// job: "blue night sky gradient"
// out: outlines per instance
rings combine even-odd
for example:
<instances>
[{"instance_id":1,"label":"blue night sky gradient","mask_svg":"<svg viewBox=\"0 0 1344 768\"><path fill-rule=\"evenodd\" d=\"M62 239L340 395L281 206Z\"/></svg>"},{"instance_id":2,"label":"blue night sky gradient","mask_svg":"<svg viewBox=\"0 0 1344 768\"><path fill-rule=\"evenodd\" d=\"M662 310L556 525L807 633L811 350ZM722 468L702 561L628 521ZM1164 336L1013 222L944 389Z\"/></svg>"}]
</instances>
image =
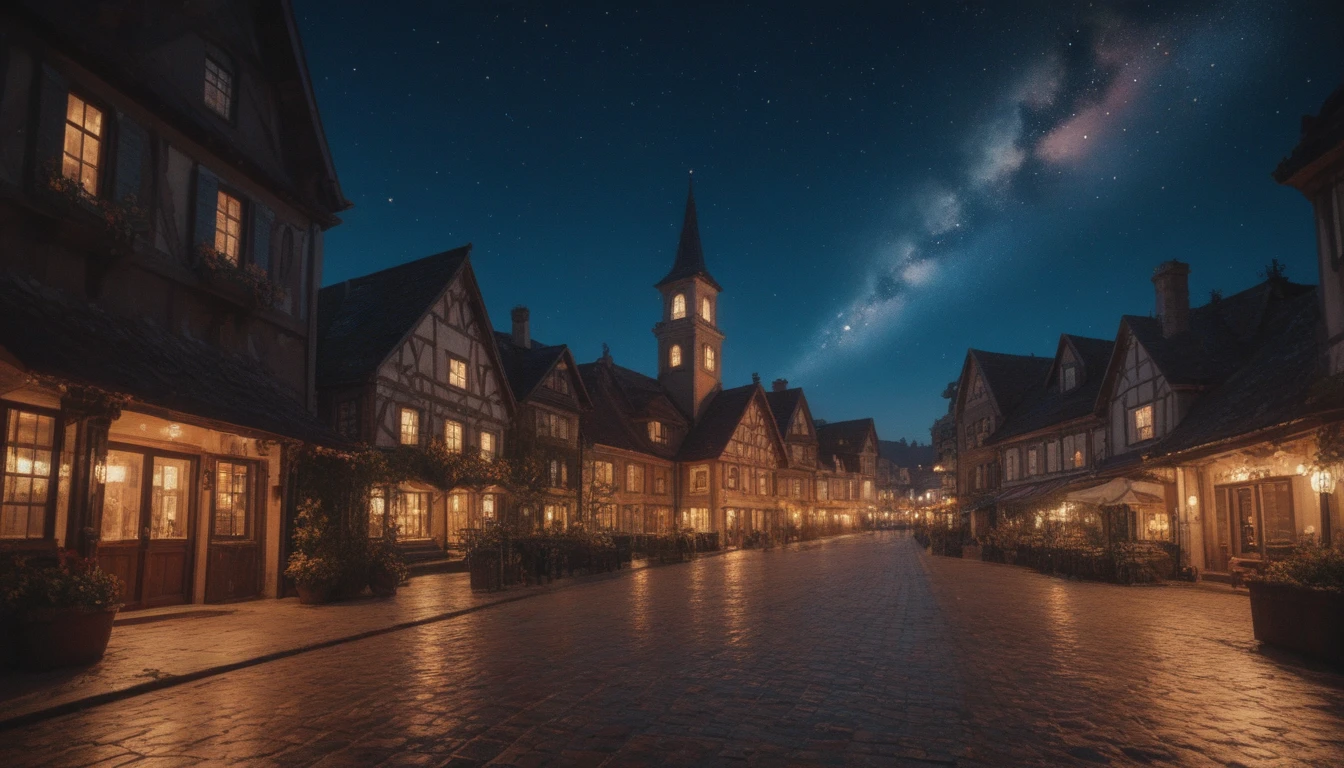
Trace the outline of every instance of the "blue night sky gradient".
<instances>
[{"instance_id":1,"label":"blue night sky gradient","mask_svg":"<svg viewBox=\"0 0 1344 768\"><path fill-rule=\"evenodd\" d=\"M957 375L967 347L1052 356L1060 332L1112 338L1121 313L1152 313L1151 267L1170 257L1190 262L1192 301L1249 287L1272 257L1286 263L1291 280L1316 283L1310 209L1297 192L1276 185L1268 174L1295 143L1301 114L1315 111L1344 74L1344 4L1323 0L1268 2L1067 3L966 1L951 3L638 3L368 3L297 0L296 8L328 137L345 192L356 205L327 236L324 283L336 282L469 242L492 320L502 329L514 304L529 305L536 339L569 344L580 362L595 360L606 341L618 363L655 374L656 282L672 263L691 168L708 267L725 289L720 303L725 387L783 376L806 388L815 416L831 421L873 415L883 439L929 439L928 426L947 409L940 392Z\"/></svg>"}]
</instances>

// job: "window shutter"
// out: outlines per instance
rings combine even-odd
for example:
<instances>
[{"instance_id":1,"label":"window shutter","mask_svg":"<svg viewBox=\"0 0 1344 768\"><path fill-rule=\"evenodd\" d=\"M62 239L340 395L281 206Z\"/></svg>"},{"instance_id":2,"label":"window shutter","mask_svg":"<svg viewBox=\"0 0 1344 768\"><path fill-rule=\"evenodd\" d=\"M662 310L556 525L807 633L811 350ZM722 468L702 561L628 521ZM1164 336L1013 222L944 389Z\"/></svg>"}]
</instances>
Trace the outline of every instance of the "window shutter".
<instances>
[{"instance_id":1,"label":"window shutter","mask_svg":"<svg viewBox=\"0 0 1344 768\"><path fill-rule=\"evenodd\" d=\"M269 276L271 271L271 245L273 228L275 217L273 211L263 204L254 200L250 206L252 210L252 261Z\"/></svg>"},{"instance_id":2,"label":"window shutter","mask_svg":"<svg viewBox=\"0 0 1344 768\"><path fill-rule=\"evenodd\" d=\"M61 156L64 139L65 118L68 104L69 83L61 74L47 65L43 65L40 85L34 178L39 187L45 187L48 179L61 172Z\"/></svg>"},{"instance_id":3,"label":"window shutter","mask_svg":"<svg viewBox=\"0 0 1344 768\"><path fill-rule=\"evenodd\" d=\"M197 165L197 173L194 226L193 231L193 246L198 249L204 246L214 247L216 220L216 212L218 204L218 177L203 166Z\"/></svg>"},{"instance_id":4,"label":"window shutter","mask_svg":"<svg viewBox=\"0 0 1344 768\"><path fill-rule=\"evenodd\" d=\"M141 201L142 170L148 145L148 136L143 128L118 111L117 116L117 134L116 157L113 199L119 202L125 202L129 199Z\"/></svg>"}]
</instances>

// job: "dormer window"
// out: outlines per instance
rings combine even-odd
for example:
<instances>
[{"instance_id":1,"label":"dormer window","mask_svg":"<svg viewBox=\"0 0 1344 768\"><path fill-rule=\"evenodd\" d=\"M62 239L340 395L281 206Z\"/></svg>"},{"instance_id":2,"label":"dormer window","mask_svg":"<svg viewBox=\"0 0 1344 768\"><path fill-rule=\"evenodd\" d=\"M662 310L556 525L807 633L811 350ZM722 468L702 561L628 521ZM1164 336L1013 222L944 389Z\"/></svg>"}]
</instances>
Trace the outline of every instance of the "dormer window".
<instances>
[{"instance_id":1,"label":"dormer window","mask_svg":"<svg viewBox=\"0 0 1344 768\"><path fill-rule=\"evenodd\" d=\"M1063 366L1061 373L1061 392L1068 392L1074 389L1077 385L1077 367L1073 365Z\"/></svg>"},{"instance_id":2,"label":"dormer window","mask_svg":"<svg viewBox=\"0 0 1344 768\"><path fill-rule=\"evenodd\" d=\"M567 374L567 367L563 362L558 364L555 370L549 375L545 381L546 386L550 389L562 394L569 394L570 390L569 385L569 380Z\"/></svg>"},{"instance_id":3,"label":"dormer window","mask_svg":"<svg viewBox=\"0 0 1344 768\"><path fill-rule=\"evenodd\" d=\"M700 314L702 319L708 323L713 323L712 303L709 297L701 297Z\"/></svg>"},{"instance_id":4,"label":"dormer window","mask_svg":"<svg viewBox=\"0 0 1344 768\"><path fill-rule=\"evenodd\" d=\"M716 363L714 348L707 344L703 347L703 366L706 371L714 371Z\"/></svg>"},{"instance_id":5,"label":"dormer window","mask_svg":"<svg viewBox=\"0 0 1344 768\"><path fill-rule=\"evenodd\" d=\"M672 320L682 319L686 317L686 301L685 294L675 294L672 301L671 316Z\"/></svg>"},{"instance_id":6,"label":"dormer window","mask_svg":"<svg viewBox=\"0 0 1344 768\"><path fill-rule=\"evenodd\" d=\"M1129 443L1133 444L1152 439L1155 435L1154 416L1154 406L1150 403L1129 411Z\"/></svg>"},{"instance_id":7,"label":"dormer window","mask_svg":"<svg viewBox=\"0 0 1344 768\"><path fill-rule=\"evenodd\" d=\"M679 368L682 364L682 350L680 345L673 344L669 351L669 368Z\"/></svg>"},{"instance_id":8,"label":"dormer window","mask_svg":"<svg viewBox=\"0 0 1344 768\"><path fill-rule=\"evenodd\" d=\"M207 56L205 60L204 85L204 104L214 112L225 119L230 119L233 99L233 75L229 67L213 57Z\"/></svg>"},{"instance_id":9,"label":"dormer window","mask_svg":"<svg viewBox=\"0 0 1344 768\"><path fill-rule=\"evenodd\" d=\"M660 421L651 421L647 423L648 436L650 441L656 444L666 444L667 438L665 427Z\"/></svg>"}]
</instances>

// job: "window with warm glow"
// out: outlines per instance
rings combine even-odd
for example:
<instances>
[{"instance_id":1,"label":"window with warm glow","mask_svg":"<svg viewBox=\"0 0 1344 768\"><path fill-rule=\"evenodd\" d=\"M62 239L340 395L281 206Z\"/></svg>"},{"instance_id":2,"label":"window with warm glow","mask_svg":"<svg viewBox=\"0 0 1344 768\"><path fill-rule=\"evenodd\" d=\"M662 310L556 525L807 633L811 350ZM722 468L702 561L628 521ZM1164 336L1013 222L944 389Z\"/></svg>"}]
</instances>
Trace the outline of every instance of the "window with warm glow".
<instances>
[{"instance_id":1,"label":"window with warm glow","mask_svg":"<svg viewBox=\"0 0 1344 768\"><path fill-rule=\"evenodd\" d=\"M706 344L703 349L703 363L705 371L711 371L715 370L715 351L710 345Z\"/></svg>"},{"instance_id":2,"label":"window with warm glow","mask_svg":"<svg viewBox=\"0 0 1344 768\"><path fill-rule=\"evenodd\" d=\"M461 453L463 446L463 428L462 423L450 420L445 422L444 429L444 440L446 449L452 453Z\"/></svg>"},{"instance_id":3,"label":"window with warm glow","mask_svg":"<svg viewBox=\"0 0 1344 768\"><path fill-rule=\"evenodd\" d=\"M1150 403L1131 410L1130 415L1130 443L1136 443L1151 439L1155 436L1154 417L1154 406Z\"/></svg>"},{"instance_id":4,"label":"window with warm glow","mask_svg":"<svg viewBox=\"0 0 1344 768\"><path fill-rule=\"evenodd\" d=\"M726 483L728 489L738 489L740 484L740 471L738 467L734 466L728 468Z\"/></svg>"},{"instance_id":5,"label":"window with warm glow","mask_svg":"<svg viewBox=\"0 0 1344 768\"><path fill-rule=\"evenodd\" d=\"M707 493L709 490L709 470L708 466L697 466L690 469L690 488L692 493Z\"/></svg>"},{"instance_id":6,"label":"window with warm glow","mask_svg":"<svg viewBox=\"0 0 1344 768\"><path fill-rule=\"evenodd\" d=\"M770 483L770 479L768 475L762 472L757 478L757 489L758 495L768 495Z\"/></svg>"},{"instance_id":7,"label":"window with warm glow","mask_svg":"<svg viewBox=\"0 0 1344 768\"><path fill-rule=\"evenodd\" d=\"M368 501L369 527L369 538L381 538L383 535L387 509L387 500L385 488L370 490Z\"/></svg>"},{"instance_id":8,"label":"window with warm glow","mask_svg":"<svg viewBox=\"0 0 1344 768\"><path fill-rule=\"evenodd\" d=\"M226 119L230 118L233 95L233 76L228 67L208 55L205 60L204 85L204 104L217 114Z\"/></svg>"},{"instance_id":9,"label":"window with warm glow","mask_svg":"<svg viewBox=\"0 0 1344 768\"><path fill-rule=\"evenodd\" d=\"M686 300L684 294L675 294L672 301L671 319L675 320L684 318L686 315Z\"/></svg>"},{"instance_id":10,"label":"window with warm glow","mask_svg":"<svg viewBox=\"0 0 1344 768\"><path fill-rule=\"evenodd\" d=\"M712 324L713 320L712 315L712 303L709 297L702 297L701 302L701 318L706 322Z\"/></svg>"},{"instance_id":11,"label":"window with warm glow","mask_svg":"<svg viewBox=\"0 0 1344 768\"><path fill-rule=\"evenodd\" d=\"M420 431L419 429L420 415L418 411L410 408L399 408L399 442L403 445L413 446L419 444Z\"/></svg>"},{"instance_id":12,"label":"window with warm glow","mask_svg":"<svg viewBox=\"0 0 1344 768\"><path fill-rule=\"evenodd\" d=\"M396 508L395 523L397 528L396 533L398 539L424 539L430 536L429 519L429 498L430 494L421 492L401 492L398 496L398 503Z\"/></svg>"},{"instance_id":13,"label":"window with warm glow","mask_svg":"<svg viewBox=\"0 0 1344 768\"><path fill-rule=\"evenodd\" d=\"M220 189L217 193L216 223L214 248L230 262L237 265L241 256L242 219L242 203L240 199Z\"/></svg>"},{"instance_id":14,"label":"window with warm glow","mask_svg":"<svg viewBox=\"0 0 1344 768\"><path fill-rule=\"evenodd\" d=\"M614 484L614 466L612 462L604 461L594 461L591 466L592 479L595 484L610 485Z\"/></svg>"},{"instance_id":15,"label":"window with warm glow","mask_svg":"<svg viewBox=\"0 0 1344 768\"><path fill-rule=\"evenodd\" d=\"M449 357L449 374L448 381L449 385L457 388L464 389L468 389L468 381L467 364L465 360Z\"/></svg>"},{"instance_id":16,"label":"window with warm glow","mask_svg":"<svg viewBox=\"0 0 1344 768\"><path fill-rule=\"evenodd\" d=\"M109 542L138 540L140 536L143 496L143 479L144 455L132 452L108 450L104 473L103 513L101 527L101 540Z\"/></svg>"},{"instance_id":17,"label":"window with warm glow","mask_svg":"<svg viewBox=\"0 0 1344 768\"><path fill-rule=\"evenodd\" d=\"M823 479L816 480L816 498L819 500L828 500L829 494L829 486L827 481Z\"/></svg>"},{"instance_id":18,"label":"window with warm glow","mask_svg":"<svg viewBox=\"0 0 1344 768\"><path fill-rule=\"evenodd\" d=\"M626 480L626 487L626 492L643 493L644 489L644 467L639 464L632 463L627 465Z\"/></svg>"},{"instance_id":19,"label":"window with warm glow","mask_svg":"<svg viewBox=\"0 0 1344 768\"><path fill-rule=\"evenodd\" d=\"M496 503L494 494L482 495L482 518L494 520L496 512Z\"/></svg>"},{"instance_id":20,"label":"window with warm glow","mask_svg":"<svg viewBox=\"0 0 1344 768\"><path fill-rule=\"evenodd\" d=\"M655 477L654 482L654 492L658 494L662 494L666 493L666 477L660 473L660 474Z\"/></svg>"},{"instance_id":21,"label":"window with warm glow","mask_svg":"<svg viewBox=\"0 0 1344 768\"><path fill-rule=\"evenodd\" d=\"M62 160L62 176L79 183L84 192L90 195L96 195L99 181L103 132L103 112L72 93L67 96L67 112L64 134L64 146Z\"/></svg>"},{"instance_id":22,"label":"window with warm glow","mask_svg":"<svg viewBox=\"0 0 1344 768\"><path fill-rule=\"evenodd\" d=\"M5 453L2 503L0 507L0 538L19 539L43 537L47 511L53 488L52 473L56 424L55 417L11 408L6 411L5 432Z\"/></svg>"},{"instance_id":23,"label":"window with warm glow","mask_svg":"<svg viewBox=\"0 0 1344 768\"><path fill-rule=\"evenodd\" d=\"M667 438L664 425L658 421L651 421L647 423L648 436L650 441L657 444L666 444Z\"/></svg>"},{"instance_id":24,"label":"window with warm glow","mask_svg":"<svg viewBox=\"0 0 1344 768\"><path fill-rule=\"evenodd\" d=\"M249 533L251 501L251 466L245 463L221 461L217 463L214 495L215 503L213 522L213 535L217 538L246 538Z\"/></svg>"},{"instance_id":25,"label":"window with warm glow","mask_svg":"<svg viewBox=\"0 0 1344 768\"><path fill-rule=\"evenodd\" d=\"M480 435L480 452L482 457L492 461L495 458L497 450L496 437L493 433L484 431Z\"/></svg>"},{"instance_id":26,"label":"window with warm glow","mask_svg":"<svg viewBox=\"0 0 1344 768\"><path fill-rule=\"evenodd\" d=\"M680 345L675 344L671 346L669 353L669 367L674 368L680 367L682 363L682 350Z\"/></svg>"}]
</instances>

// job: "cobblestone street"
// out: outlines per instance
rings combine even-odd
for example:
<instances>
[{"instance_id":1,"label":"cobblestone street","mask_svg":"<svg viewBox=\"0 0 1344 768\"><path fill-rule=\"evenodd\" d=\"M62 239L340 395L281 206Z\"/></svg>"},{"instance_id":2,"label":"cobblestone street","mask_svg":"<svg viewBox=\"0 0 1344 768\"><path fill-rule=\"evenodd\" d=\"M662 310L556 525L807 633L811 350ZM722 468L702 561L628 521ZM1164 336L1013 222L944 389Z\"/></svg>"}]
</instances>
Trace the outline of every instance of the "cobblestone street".
<instances>
[{"instance_id":1,"label":"cobblestone street","mask_svg":"<svg viewBox=\"0 0 1344 768\"><path fill-rule=\"evenodd\" d=\"M685 565L647 569L442 621L304 654L109 704L2 734L0 763L8 766L233 763L293 765L860 765L1172 764L1185 765L1344 765L1344 678L1257 650L1246 596L1201 586L1129 588L1066 581L1007 566L928 557L908 538L892 533L849 537L787 550L738 552Z\"/></svg>"}]
</instances>

